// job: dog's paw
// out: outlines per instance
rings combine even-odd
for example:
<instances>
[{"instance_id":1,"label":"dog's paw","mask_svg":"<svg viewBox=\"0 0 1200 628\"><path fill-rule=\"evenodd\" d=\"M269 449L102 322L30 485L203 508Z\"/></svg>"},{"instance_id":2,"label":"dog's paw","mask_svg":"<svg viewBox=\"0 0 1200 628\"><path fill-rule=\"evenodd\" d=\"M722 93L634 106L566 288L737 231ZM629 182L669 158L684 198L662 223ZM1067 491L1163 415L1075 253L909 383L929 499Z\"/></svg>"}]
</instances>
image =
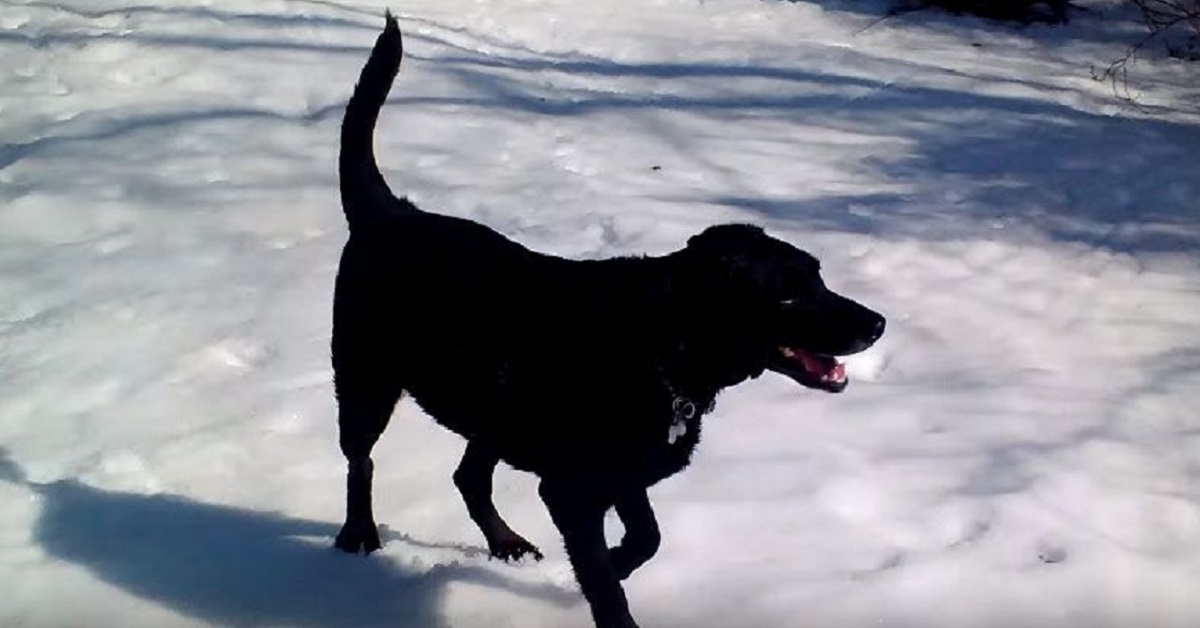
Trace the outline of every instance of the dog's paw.
<instances>
[{"instance_id":1,"label":"dog's paw","mask_svg":"<svg viewBox=\"0 0 1200 628\"><path fill-rule=\"evenodd\" d=\"M543 555L537 547L515 533L512 537L498 540L494 543L489 543L489 550L492 557L507 562L518 562L527 557L531 557L536 561L543 560Z\"/></svg>"},{"instance_id":2,"label":"dog's paw","mask_svg":"<svg viewBox=\"0 0 1200 628\"><path fill-rule=\"evenodd\" d=\"M348 553L358 554L361 550L364 554L369 554L381 548L381 544L377 528L373 522L362 523L358 522L347 522L338 534L334 544L336 548Z\"/></svg>"}]
</instances>

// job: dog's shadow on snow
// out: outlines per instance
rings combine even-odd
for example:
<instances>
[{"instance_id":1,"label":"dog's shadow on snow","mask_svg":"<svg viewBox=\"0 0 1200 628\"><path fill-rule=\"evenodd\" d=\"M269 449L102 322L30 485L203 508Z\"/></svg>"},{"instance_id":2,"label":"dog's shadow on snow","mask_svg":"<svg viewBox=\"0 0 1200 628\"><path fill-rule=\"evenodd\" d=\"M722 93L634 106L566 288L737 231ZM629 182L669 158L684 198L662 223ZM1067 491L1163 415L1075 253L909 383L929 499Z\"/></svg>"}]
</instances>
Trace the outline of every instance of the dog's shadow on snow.
<instances>
[{"instance_id":1,"label":"dog's shadow on snow","mask_svg":"<svg viewBox=\"0 0 1200 628\"><path fill-rule=\"evenodd\" d=\"M331 538L338 530L337 524L292 518L277 514L202 503L176 496L148 495L100 490L72 479L44 484L26 483L20 471L0 449L0 479L23 485L38 494L41 512L34 529L34 540L51 556L85 568L97 578L137 596L216 625L356 626L403 626L411 628L439 628L446 625L438 610L445 585L458 581L500 589L564 607L577 603L578 595L553 585L521 583L467 560L422 569L417 558L407 561L386 555L349 556L332 549ZM439 546L392 534L392 539L417 549Z\"/></svg>"}]
</instances>

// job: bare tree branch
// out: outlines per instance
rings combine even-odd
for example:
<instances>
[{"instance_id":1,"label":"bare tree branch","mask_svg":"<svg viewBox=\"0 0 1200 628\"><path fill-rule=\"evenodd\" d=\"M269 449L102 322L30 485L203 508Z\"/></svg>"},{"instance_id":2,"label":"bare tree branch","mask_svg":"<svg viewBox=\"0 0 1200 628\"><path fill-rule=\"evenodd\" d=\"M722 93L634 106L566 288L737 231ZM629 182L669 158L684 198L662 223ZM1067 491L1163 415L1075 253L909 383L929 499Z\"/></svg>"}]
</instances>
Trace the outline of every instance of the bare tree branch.
<instances>
[{"instance_id":1,"label":"bare tree branch","mask_svg":"<svg viewBox=\"0 0 1200 628\"><path fill-rule=\"evenodd\" d=\"M1102 71L1092 70L1093 79L1111 82L1114 95L1136 105L1137 98L1130 91L1128 79L1129 67L1151 43L1161 42L1168 56L1193 61L1200 60L1200 0L1129 0L1138 8L1149 32L1128 48L1122 57L1114 61Z\"/></svg>"}]
</instances>

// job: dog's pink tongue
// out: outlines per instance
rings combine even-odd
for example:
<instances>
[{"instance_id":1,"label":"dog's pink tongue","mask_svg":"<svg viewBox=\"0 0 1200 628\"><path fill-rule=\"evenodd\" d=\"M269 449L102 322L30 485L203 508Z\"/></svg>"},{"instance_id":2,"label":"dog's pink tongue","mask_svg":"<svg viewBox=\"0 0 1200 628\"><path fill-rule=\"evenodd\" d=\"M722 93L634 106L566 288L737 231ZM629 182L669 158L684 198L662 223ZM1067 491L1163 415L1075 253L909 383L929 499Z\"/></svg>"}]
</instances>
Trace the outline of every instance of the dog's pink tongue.
<instances>
[{"instance_id":1,"label":"dog's pink tongue","mask_svg":"<svg viewBox=\"0 0 1200 628\"><path fill-rule=\"evenodd\" d=\"M811 374L825 381L840 381L845 378L845 368L843 364L832 358L817 356L802 351L796 352L805 369Z\"/></svg>"},{"instance_id":2,"label":"dog's pink tongue","mask_svg":"<svg viewBox=\"0 0 1200 628\"><path fill-rule=\"evenodd\" d=\"M837 382L840 382L846 379L845 367L843 363L835 362L834 368L830 372L826 379Z\"/></svg>"}]
</instances>

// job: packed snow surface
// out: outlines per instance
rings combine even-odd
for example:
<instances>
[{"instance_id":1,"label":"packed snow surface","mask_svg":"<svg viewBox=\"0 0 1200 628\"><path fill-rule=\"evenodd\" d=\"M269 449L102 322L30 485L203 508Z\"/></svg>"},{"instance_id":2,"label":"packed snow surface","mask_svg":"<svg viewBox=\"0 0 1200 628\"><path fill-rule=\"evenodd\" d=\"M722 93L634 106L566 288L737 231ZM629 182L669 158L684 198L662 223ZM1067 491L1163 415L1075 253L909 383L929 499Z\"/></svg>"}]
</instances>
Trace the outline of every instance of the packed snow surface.
<instances>
[{"instance_id":1,"label":"packed snow surface","mask_svg":"<svg viewBox=\"0 0 1200 628\"><path fill-rule=\"evenodd\" d=\"M830 286L888 315L885 340L849 362L846 393L822 395L770 374L721 395L691 468L651 490L665 537L660 554L626 583L634 614L646 628L1200 626L1200 89L1196 71L1171 62L1141 63L1130 71L1139 106L1130 108L1090 73L1120 55L1137 32L1098 1L1066 27L1017 28L922 12L882 20L873 2L744 0L410 0L389 5L400 17L409 53L379 125L378 151L389 181L425 208L478 220L533 248L576 258L671 251L709 223L749 220L819 256ZM332 278L346 233L333 168L342 109L382 22L383 4L335 0L0 0L0 452L0 627L345 626L583 628L591 623L532 477L502 468L496 479L496 502L513 525L547 552L541 564L491 562L449 479L464 444L405 401L376 450L376 516L385 527L385 548L367 559L331 549L344 507L328 354Z\"/></svg>"}]
</instances>

